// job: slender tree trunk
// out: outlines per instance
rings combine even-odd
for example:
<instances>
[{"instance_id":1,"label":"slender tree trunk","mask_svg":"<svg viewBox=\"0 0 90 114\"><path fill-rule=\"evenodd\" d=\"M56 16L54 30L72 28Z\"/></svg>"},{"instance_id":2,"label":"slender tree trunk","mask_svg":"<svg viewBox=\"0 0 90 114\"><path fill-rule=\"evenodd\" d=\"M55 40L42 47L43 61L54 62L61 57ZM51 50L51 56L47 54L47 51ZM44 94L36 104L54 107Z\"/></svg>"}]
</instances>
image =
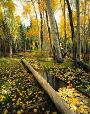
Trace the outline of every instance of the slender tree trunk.
<instances>
[{"instance_id":1,"label":"slender tree trunk","mask_svg":"<svg viewBox=\"0 0 90 114\"><path fill-rule=\"evenodd\" d=\"M46 19L48 30L50 42L50 49L51 47L50 55L52 52L52 45L51 34L51 30L50 29L48 16L47 10L45 10L46 14Z\"/></svg>"},{"instance_id":2,"label":"slender tree trunk","mask_svg":"<svg viewBox=\"0 0 90 114\"><path fill-rule=\"evenodd\" d=\"M1 37L0 39L0 57L2 54L1 47L2 41Z\"/></svg>"},{"instance_id":3,"label":"slender tree trunk","mask_svg":"<svg viewBox=\"0 0 90 114\"><path fill-rule=\"evenodd\" d=\"M27 46L26 41L25 39L25 43L24 46L25 44L24 51L28 50L27 49Z\"/></svg>"},{"instance_id":4,"label":"slender tree trunk","mask_svg":"<svg viewBox=\"0 0 90 114\"><path fill-rule=\"evenodd\" d=\"M77 38L78 36L77 41L78 41L77 44L77 58L80 60L81 47L80 34L80 1L78 0L76 0L76 4L77 16Z\"/></svg>"},{"instance_id":5,"label":"slender tree trunk","mask_svg":"<svg viewBox=\"0 0 90 114\"><path fill-rule=\"evenodd\" d=\"M34 11L36 16L37 22L38 30L39 32L39 27L38 16L35 8L34 1L32 0L31 1L34 8ZM41 49L41 43L40 32L38 35L39 38L38 39L39 47L38 45L40 51ZM38 0L38 4L40 1Z\"/></svg>"},{"instance_id":6,"label":"slender tree trunk","mask_svg":"<svg viewBox=\"0 0 90 114\"><path fill-rule=\"evenodd\" d=\"M65 54L67 51L67 40L66 27L66 17L65 4L65 0L64 1L64 8L62 5L61 0L60 1L60 2L63 14L64 18L64 40L65 46L64 44L65 48Z\"/></svg>"},{"instance_id":7,"label":"slender tree trunk","mask_svg":"<svg viewBox=\"0 0 90 114\"><path fill-rule=\"evenodd\" d=\"M72 46L73 44L72 48L73 54L73 59L76 60L76 54L77 48L76 50L77 46L76 48L76 42L75 37L74 28L72 16L72 12L69 1L70 0L66 0L68 8L69 15L70 23L71 30L72 38L72 44L73 42Z\"/></svg>"},{"instance_id":8,"label":"slender tree trunk","mask_svg":"<svg viewBox=\"0 0 90 114\"><path fill-rule=\"evenodd\" d=\"M66 18L65 5L65 0L64 1L64 33L65 37L64 35L65 45L65 52L67 52L67 40L66 27Z\"/></svg>"},{"instance_id":9,"label":"slender tree trunk","mask_svg":"<svg viewBox=\"0 0 90 114\"><path fill-rule=\"evenodd\" d=\"M39 34L40 38L39 39L39 47L41 52L42 52L43 40L43 12L40 11L40 7L39 9L40 19L41 23L40 21L40 28L39 32L40 30ZM38 8L39 6L42 1L43 0L38 0Z\"/></svg>"},{"instance_id":10,"label":"slender tree trunk","mask_svg":"<svg viewBox=\"0 0 90 114\"><path fill-rule=\"evenodd\" d=\"M10 41L10 56L11 58L13 53L12 48L12 41Z\"/></svg>"},{"instance_id":11,"label":"slender tree trunk","mask_svg":"<svg viewBox=\"0 0 90 114\"><path fill-rule=\"evenodd\" d=\"M90 37L90 20L89 18L88 30L88 37Z\"/></svg>"},{"instance_id":12,"label":"slender tree trunk","mask_svg":"<svg viewBox=\"0 0 90 114\"><path fill-rule=\"evenodd\" d=\"M53 12L51 4L51 0L46 0L46 5L49 17L51 27L51 31L53 40L53 49L54 57L56 58L54 58L57 62L61 62L62 60L62 56L60 46L59 39L59 35L57 27L57 24L54 16L54 12Z\"/></svg>"},{"instance_id":13,"label":"slender tree trunk","mask_svg":"<svg viewBox=\"0 0 90 114\"><path fill-rule=\"evenodd\" d=\"M86 53L86 20L84 19L84 53ZM86 13L86 1L88 0L84 0L85 6L84 13L84 17L85 19Z\"/></svg>"},{"instance_id":14,"label":"slender tree trunk","mask_svg":"<svg viewBox=\"0 0 90 114\"><path fill-rule=\"evenodd\" d=\"M34 10L36 17L37 20L38 18L37 13L35 7L34 2L35 1L31 0ZM38 20L37 23L38 25Z\"/></svg>"},{"instance_id":15,"label":"slender tree trunk","mask_svg":"<svg viewBox=\"0 0 90 114\"><path fill-rule=\"evenodd\" d=\"M41 25L40 35L41 39L41 50L42 52L43 42L43 16L41 11L40 13Z\"/></svg>"}]
</instances>

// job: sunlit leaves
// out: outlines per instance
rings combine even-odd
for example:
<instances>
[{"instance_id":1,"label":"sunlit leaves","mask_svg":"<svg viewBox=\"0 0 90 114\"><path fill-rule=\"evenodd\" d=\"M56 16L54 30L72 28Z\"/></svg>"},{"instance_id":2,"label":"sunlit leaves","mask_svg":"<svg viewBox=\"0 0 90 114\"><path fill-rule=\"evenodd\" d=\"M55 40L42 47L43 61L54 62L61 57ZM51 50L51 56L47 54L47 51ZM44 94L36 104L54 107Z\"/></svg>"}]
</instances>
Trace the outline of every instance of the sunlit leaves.
<instances>
[{"instance_id":1,"label":"sunlit leaves","mask_svg":"<svg viewBox=\"0 0 90 114\"><path fill-rule=\"evenodd\" d=\"M32 23L32 26L37 26L37 22L38 20L37 19L33 19L31 23Z\"/></svg>"},{"instance_id":2,"label":"sunlit leaves","mask_svg":"<svg viewBox=\"0 0 90 114\"><path fill-rule=\"evenodd\" d=\"M17 38L18 40L20 26L21 20L20 16L15 16L14 19L14 24L13 28L12 35L15 41Z\"/></svg>"},{"instance_id":3,"label":"sunlit leaves","mask_svg":"<svg viewBox=\"0 0 90 114\"><path fill-rule=\"evenodd\" d=\"M85 16L81 15L81 20L80 21L82 26L87 25L88 25L88 15L86 14Z\"/></svg>"},{"instance_id":4,"label":"sunlit leaves","mask_svg":"<svg viewBox=\"0 0 90 114\"><path fill-rule=\"evenodd\" d=\"M13 10L14 12L15 8L14 4L12 0L10 0L5 2L4 3L4 7L8 9L8 10L12 12Z\"/></svg>"},{"instance_id":5,"label":"sunlit leaves","mask_svg":"<svg viewBox=\"0 0 90 114\"><path fill-rule=\"evenodd\" d=\"M9 112L7 111L9 110L5 109L3 114L7 114Z\"/></svg>"},{"instance_id":6,"label":"sunlit leaves","mask_svg":"<svg viewBox=\"0 0 90 114\"><path fill-rule=\"evenodd\" d=\"M64 36L64 30L65 26L64 25L64 21L63 22L62 20L64 20L64 17L62 14L61 20L62 22L60 22L60 32L62 39Z\"/></svg>"},{"instance_id":7,"label":"sunlit leaves","mask_svg":"<svg viewBox=\"0 0 90 114\"><path fill-rule=\"evenodd\" d=\"M31 8L31 7L29 3L28 3L24 5L23 14L25 17L28 13L30 16Z\"/></svg>"},{"instance_id":8,"label":"sunlit leaves","mask_svg":"<svg viewBox=\"0 0 90 114\"><path fill-rule=\"evenodd\" d=\"M26 34L27 34L28 37L37 36L38 37L39 32L37 22L38 20L37 19L33 19L31 23L32 25L29 29Z\"/></svg>"},{"instance_id":9,"label":"sunlit leaves","mask_svg":"<svg viewBox=\"0 0 90 114\"><path fill-rule=\"evenodd\" d=\"M36 29L29 29L27 33L28 38L29 37L32 36L30 37L34 36L38 36L39 31L37 30L39 29L34 30Z\"/></svg>"},{"instance_id":10,"label":"sunlit leaves","mask_svg":"<svg viewBox=\"0 0 90 114\"><path fill-rule=\"evenodd\" d=\"M73 12L73 16L72 19L73 17L73 22L74 26L77 26L77 17L76 12Z\"/></svg>"},{"instance_id":11,"label":"sunlit leaves","mask_svg":"<svg viewBox=\"0 0 90 114\"><path fill-rule=\"evenodd\" d=\"M1 28L0 26L0 36L2 37L4 35L3 30L2 26Z\"/></svg>"},{"instance_id":12,"label":"sunlit leaves","mask_svg":"<svg viewBox=\"0 0 90 114\"><path fill-rule=\"evenodd\" d=\"M41 12L45 11L46 7L45 1L43 0L42 0L38 3L39 7L39 11Z\"/></svg>"},{"instance_id":13,"label":"sunlit leaves","mask_svg":"<svg viewBox=\"0 0 90 114\"><path fill-rule=\"evenodd\" d=\"M3 18L3 14L2 7L0 4L0 20L1 22Z\"/></svg>"},{"instance_id":14,"label":"sunlit leaves","mask_svg":"<svg viewBox=\"0 0 90 114\"><path fill-rule=\"evenodd\" d=\"M72 89L68 88L63 87L65 88L61 88L57 91L59 91L58 94L70 105L71 109L77 113L81 113L85 114L83 113L88 114L90 112L89 107L88 101L89 102L88 98L83 95L80 93L79 94L77 90L74 89L76 88L70 88Z\"/></svg>"},{"instance_id":15,"label":"sunlit leaves","mask_svg":"<svg viewBox=\"0 0 90 114\"><path fill-rule=\"evenodd\" d=\"M52 0L52 7L55 11L57 9L59 4L59 0Z\"/></svg>"},{"instance_id":16,"label":"sunlit leaves","mask_svg":"<svg viewBox=\"0 0 90 114\"><path fill-rule=\"evenodd\" d=\"M0 95L0 102L3 102L5 98L3 95Z\"/></svg>"},{"instance_id":17,"label":"sunlit leaves","mask_svg":"<svg viewBox=\"0 0 90 114\"><path fill-rule=\"evenodd\" d=\"M72 43L71 42L71 29L70 28L69 19L66 20L66 28L65 27L64 20L64 16L62 15L60 22L60 32L61 38L63 38L64 40L65 32L64 30L66 29L66 32L68 42ZM62 22L62 20L63 20L63 21Z\"/></svg>"}]
</instances>

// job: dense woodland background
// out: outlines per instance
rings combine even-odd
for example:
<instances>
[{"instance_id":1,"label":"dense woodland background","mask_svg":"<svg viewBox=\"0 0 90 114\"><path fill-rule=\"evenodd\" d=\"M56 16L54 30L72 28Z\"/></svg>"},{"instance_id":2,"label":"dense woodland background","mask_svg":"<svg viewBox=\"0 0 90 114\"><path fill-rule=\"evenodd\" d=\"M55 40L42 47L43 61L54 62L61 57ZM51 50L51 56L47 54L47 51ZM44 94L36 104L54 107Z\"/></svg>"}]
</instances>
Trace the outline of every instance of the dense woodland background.
<instances>
[{"instance_id":1,"label":"dense woodland background","mask_svg":"<svg viewBox=\"0 0 90 114\"><path fill-rule=\"evenodd\" d=\"M8 56L12 57L12 55L18 52L23 51L37 51L41 53L45 52L47 53L55 59L55 61L60 62L67 56L71 56L74 60L79 59L80 59L86 62L89 62L90 54L90 1L88 0L37 0L19 0L19 1L23 8L22 15L17 15L17 11L16 9L17 5L14 0L4 0L0 1L0 56ZM27 27L22 21L22 17L27 19L28 17L30 20L30 26L28 23ZM58 17L58 22L57 19L57 12L60 12L60 17Z\"/></svg>"}]
</instances>

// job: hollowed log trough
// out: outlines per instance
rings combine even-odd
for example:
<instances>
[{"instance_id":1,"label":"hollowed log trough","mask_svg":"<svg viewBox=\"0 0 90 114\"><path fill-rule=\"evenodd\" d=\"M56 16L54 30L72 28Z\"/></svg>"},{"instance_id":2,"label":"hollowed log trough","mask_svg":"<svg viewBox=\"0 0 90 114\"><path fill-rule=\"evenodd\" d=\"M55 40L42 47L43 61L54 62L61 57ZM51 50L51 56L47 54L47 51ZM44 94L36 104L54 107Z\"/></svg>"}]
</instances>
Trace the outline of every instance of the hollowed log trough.
<instances>
[{"instance_id":1,"label":"hollowed log trough","mask_svg":"<svg viewBox=\"0 0 90 114\"><path fill-rule=\"evenodd\" d=\"M48 94L50 98L55 105L57 109L60 113L61 114L77 114L75 112L70 109L70 107L58 94L50 85L38 72L34 70L34 68L30 65L31 64L26 61L26 60L22 60L22 63L26 66L29 71L30 69L30 71L41 86L42 88L43 86L43 88L47 94L47 96Z\"/></svg>"}]
</instances>

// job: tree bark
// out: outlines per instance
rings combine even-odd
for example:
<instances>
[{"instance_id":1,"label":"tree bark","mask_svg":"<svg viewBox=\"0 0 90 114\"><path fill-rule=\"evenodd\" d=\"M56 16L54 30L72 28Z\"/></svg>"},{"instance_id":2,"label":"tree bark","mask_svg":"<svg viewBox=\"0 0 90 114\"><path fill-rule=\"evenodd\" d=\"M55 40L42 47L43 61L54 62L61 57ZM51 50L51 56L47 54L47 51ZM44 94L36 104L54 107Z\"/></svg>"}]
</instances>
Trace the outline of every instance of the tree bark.
<instances>
[{"instance_id":1,"label":"tree bark","mask_svg":"<svg viewBox=\"0 0 90 114\"><path fill-rule=\"evenodd\" d=\"M64 31L65 37L64 35L65 45L65 52L67 52L67 41L66 28L66 18L65 5L65 0L64 1Z\"/></svg>"},{"instance_id":2,"label":"tree bark","mask_svg":"<svg viewBox=\"0 0 90 114\"><path fill-rule=\"evenodd\" d=\"M2 53L1 46L2 48L1 43L2 45L2 39L0 37L0 56L1 58Z\"/></svg>"},{"instance_id":3,"label":"tree bark","mask_svg":"<svg viewBox=\"0 0 90 114\"><path fill-rule=\"evenodd\" d=\"M46 5L49 17L51 29L52 39L53 37L53 45L54 49L53 47L54 51L53 49L54 57L54 58L57 62L61 62L62 60L62 56L60 46L60 45L59 41L60 43L59 39L59 35L56 21L54 15L53 9L51 4L51 0L46 0Z\"/></svg>"},{"instance_id":4,"label":"tree bark","mask_svg":"<svg viewBox=\"0 0 90 114\"><path fill-rule=\"evenodd\" d=\"M35 7L34 0L31 0L34 10L36 16L37 22L38 30L39 32L39 25L37 12ZM38 45L40 51L41 49L41 43L40 32L38 35ZM39 2L39 0L38 0L38 4Z\"/></svg>"},{"instance_id":5,"label":"tree bark","mask_svg":"<svg viewBox=\"0 0 90 114\"><path fill-rule=\"evenodd\" d=\"M24 48L23 46L24 50L23 49L24 52L24 56L25 58L25 54L27 47L26 42L26 38L24 41Z\"/></svg>"},{"instance_id":6,"label":"tree bark","mask_svg":"<svg viewBox=\"0 0 90 114\"><path fill-rule=\"evenodd\" d=\"M65 54L67 51L67 40L66 27L66 14L65 7L66 9L65 4L65 0L64 1L64 8L62 5L61 0L60 0L60 4L61 4L62 11L64 18L64 42L65 46L64 44Z\"/></svg>"},{"instance_id":7,"label":"tree bark","mask_svg":"<svg viewBox=\"0 0 90 114\"><path fill-rule=\"evenodd\" d=\"M41 39L41 50L42 52L43 42L43 16L41 11L40 13L41 25L40 35Z\"/></svg>"},{"instance_id":8,"label":"tree bark","mask_svg":"<svg viewBox=\"0 0 90 114\"><path fill-rule=\"evenodd\" d=\"M46 19L48 30L50 42L50 49L51 47L50 55L52 52L52 45L51 34L51 30L50 29L48 16L47 10L45 10L46 15Z\"/></svg>"},{"instance_id":9,"label":"tree bark","mask_svg":"<svg viewBox=\"0 0 90 114\"><path fill-rule=\"evenodd\" d=\"M78 0L76 0L76 4L77 16L77 38L78 36L77 41L77 59L81 60L80 59L81 47L80 34L80 1Z\"/></svg>"},{"instance_id":10,"label":"tree bark","mask_svg":"<svg viewBox=\"0 0 90 114\"><path fill-rule=\"evenodd\" d=\"M40 21L40 33L39 46L40 50L42 53L43 41L43 12L40 11L40 9L39 9L40 19L41 23ZM41 4L39 3L43 1L42 0L38 0L38 6Z\"/></svg>"},{"instance_id":11,"label":"tree bark","mask_svg":"<svg viewBox=\"0 0 90 114\"><path fill-rule=\"evenodd\" d=\"M76 50L77 52L76 47L77 49L76 45L76 41L75 37L74 28L72 16L72 11L70 5L69 0L66 0L69 14L70 24L72 37L72 44L73 42L72 46L73 44L72 49L73 53L72 51L73 55L73 59L76 60Z\"/></svg>"},{"instance_id":12,"label":"tree bark","mask_svg":"<svg viewBox=\"0 0 90 114\"><path fill-rule=\"evenodd\" d=\"M12 52L13 54L12 47L12 41L10 41L10 57L12 57Z\"/></svg>"}]
</instances>

